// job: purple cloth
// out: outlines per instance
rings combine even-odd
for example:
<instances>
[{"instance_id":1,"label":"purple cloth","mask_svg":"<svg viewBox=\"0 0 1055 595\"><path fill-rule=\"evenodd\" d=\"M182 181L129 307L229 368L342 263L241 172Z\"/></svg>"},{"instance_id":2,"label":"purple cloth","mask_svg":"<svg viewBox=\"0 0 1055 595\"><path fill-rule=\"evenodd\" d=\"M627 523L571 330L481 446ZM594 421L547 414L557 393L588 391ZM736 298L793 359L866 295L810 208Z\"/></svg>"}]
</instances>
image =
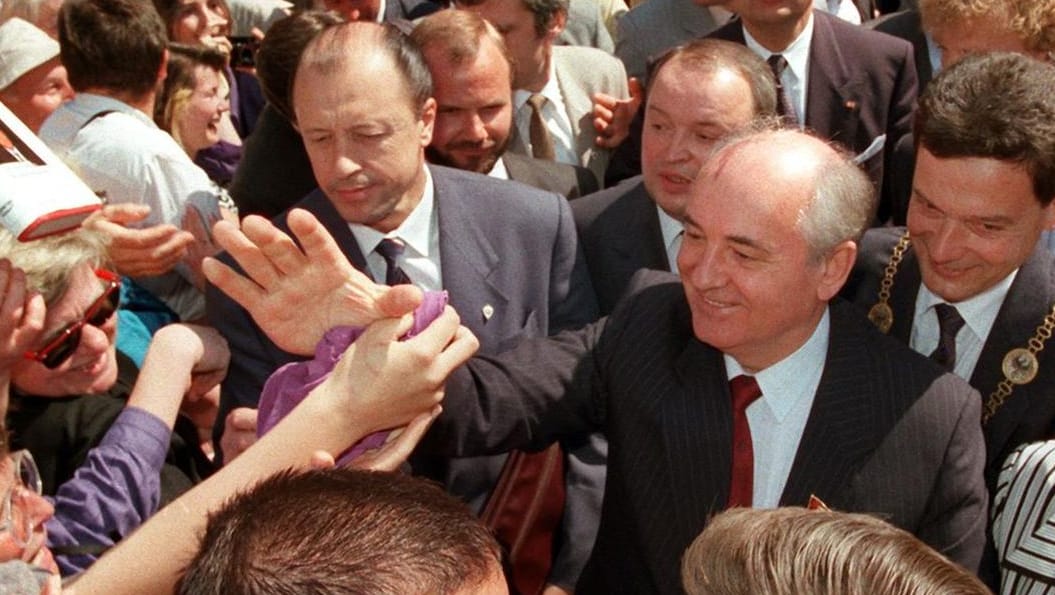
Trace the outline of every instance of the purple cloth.
<instances>
[{"instance_id":1,"label":"purple cloth","mask_svg":"<svg viewBox=\"0 0 1055 595\"><path fill-rule=\"evenodd\" d=\"M154 415L137 407L126 407L116 419L98 446L89 451L87 458L71 479L60 486L52 500L56 514L46 523L48 548L97 545L104 546L114 545L115 539L128 535L156 512L160 499L160 470L165 461L171 433L167 425ZM94 555L56 556L62 575L67 576L84 570L96 559Z\"/></svg>"},{"instance_id":2,"label":"purple cloth","mask_svg":"<svg viewBox=\"0 0 1055 595\"><path fill-rule=\"evenodd\" d=\"M227 187L231 182L242 157L243 149L241 145L236 145L222 140L197 152L194 158L194 163L203 169L210 179L222 187Z\"/></svg>"},{"instance_id":3,"label":"purple cloth","mask_svg":"<svg viewBox=\"0 0 1055 595\"><path fill-rule=\"evenodd\" d=\"M327 378L344 352L363 332L362 327L335 327L327 332L317 345L313 360L285 364L271 375L263 388L258 405L258 418L257 435L262 436L298 405L313 389ZM441 314L447 303L447 291L425 291L423 303L415 310L412 327L401 339L406 339L419 333ZM337 464L344 465L366 451L380 447L388 436L388 430L370 434L340 456Z\"/></svg>"}]
</instances>

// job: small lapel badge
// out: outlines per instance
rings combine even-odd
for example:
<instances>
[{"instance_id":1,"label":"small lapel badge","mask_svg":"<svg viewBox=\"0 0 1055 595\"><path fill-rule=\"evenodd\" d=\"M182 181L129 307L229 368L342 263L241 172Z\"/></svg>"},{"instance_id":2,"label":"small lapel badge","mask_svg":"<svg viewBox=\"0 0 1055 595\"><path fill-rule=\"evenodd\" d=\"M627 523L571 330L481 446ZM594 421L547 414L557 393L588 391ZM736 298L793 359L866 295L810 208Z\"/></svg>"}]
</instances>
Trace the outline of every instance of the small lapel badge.
<instances>
[{"instance_id":1,"label":"small lapel badge","mask_svg":"<svg viewBox=\"0 0 1055 595\"><path fill-rule=\"evenodd\" d=\"M483 320L488 321L494 314L494 307L489 304L485 304L482 309Z\"/></svg>"},{"instance_id":2,"label":"small lapel badge","mask_svg":"<svg viewBox=\"0 0 1055 595\"><path fill-rule=\"evenodd\" d=\"M847 110L852 111L857 110L858 104L856 100L849 99L845 101L844 105Z\"/></svg>"},{"instance_id":3,"label":"small lapel badge","mask_svg":"<svg viewBox=\"0 0 1055 595\"><path fill-rule=\"evenodd\" d=\"M828 506L819 498L811 493L807 506L808 510L822 510L826 511L830 510Z\"/></svg>"}]
</instances>

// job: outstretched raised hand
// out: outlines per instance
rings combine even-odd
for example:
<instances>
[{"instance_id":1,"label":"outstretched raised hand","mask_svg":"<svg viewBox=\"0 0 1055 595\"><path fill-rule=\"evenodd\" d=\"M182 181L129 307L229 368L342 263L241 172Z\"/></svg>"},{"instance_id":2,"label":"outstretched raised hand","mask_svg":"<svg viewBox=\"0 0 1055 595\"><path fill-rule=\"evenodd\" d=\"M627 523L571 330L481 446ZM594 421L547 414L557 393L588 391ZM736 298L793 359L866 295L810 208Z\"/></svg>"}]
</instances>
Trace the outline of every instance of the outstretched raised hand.
<instances>
[{"instance_id":1,"label":"outstretched raised hand","mask_svg":"<svg viewBox=\"0 0 1055 595\"><path fill-rule=\"evenodd\" d=\"M243 220L241 229L226 221L217 222L213 230L214 239L235 259L245 273L241 273L213 258L207 258L203 264L203 270L208 280L247 310L260 327L277 346L292 353L310 355L325 332L338 325L363 326L382 318L397 317L412 311L422 302L422 290L409 285L391 287L375 284L351 264L328 232L310 212L295 208L288 214L287 222L297 241L260 216L248 216Z\"/></svg>"}]
</instances>

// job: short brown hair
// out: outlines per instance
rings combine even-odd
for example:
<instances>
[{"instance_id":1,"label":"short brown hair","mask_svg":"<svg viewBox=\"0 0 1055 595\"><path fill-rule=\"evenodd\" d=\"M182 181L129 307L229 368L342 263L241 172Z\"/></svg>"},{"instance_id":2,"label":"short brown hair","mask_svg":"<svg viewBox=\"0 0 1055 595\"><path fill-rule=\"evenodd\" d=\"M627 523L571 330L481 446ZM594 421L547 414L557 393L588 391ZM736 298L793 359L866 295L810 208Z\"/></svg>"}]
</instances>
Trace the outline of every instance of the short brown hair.
<instances>
[{"instance_id":1,"label":"short brown hair","mask_svg":"<svg viewBox=\"0 0 1055 595\"><path fill-rule=\"evenodd\" d=\"M61 60L67 71L69 81L74 90L80 92L93 86L140 97L152 91L156 86L167 43L165 28L153 5L145 0L65 0L59 12L58 27Z\"/></svg>"},{"instance_id":2,"label":"short brown hair","mask_svg":"<svg viewBox=\"0 0 1055 595\"><path fill-rule=\"evenodd\" d=\"M221 511L211 515L200 548L180 582L178 593L201 595L239 595L350 594L403 595L407 593L452 593L464 587L481 584L499 570L499 547L487 528L462 504L433 483L406 475L338 468L324 471L283 472L232 499Z\"/></svg>"}]
</instances>

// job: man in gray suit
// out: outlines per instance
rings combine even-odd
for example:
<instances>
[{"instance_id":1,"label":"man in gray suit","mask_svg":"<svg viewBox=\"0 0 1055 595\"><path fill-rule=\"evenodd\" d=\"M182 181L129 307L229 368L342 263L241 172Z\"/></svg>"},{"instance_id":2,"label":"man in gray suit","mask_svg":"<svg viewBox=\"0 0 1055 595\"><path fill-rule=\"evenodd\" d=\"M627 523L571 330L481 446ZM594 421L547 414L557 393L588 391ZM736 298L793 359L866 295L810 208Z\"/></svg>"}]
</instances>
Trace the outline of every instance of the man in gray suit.
<instances>
[{"instance_id":1,"label":"man in gray suit","mask_svg":"<svg viewBox=\"0 0 1055 595\"><path fill-rule=\"evenodd\" d=\"M649 0L636 6L619 19L615 55L623 62L628 76L637 78L642 84L646 83L649 62L656 59L669 49L691 40L703 37L726 22L730 16L729 11L722 7L728 0Z\"/></svg>"},{"instance_id":2,"label":"man in gray suit","mask_svg":"<svg viewBox=\"0 0 1055 595\"><path fill-rule=\"evenodd\" d=\"M755 118L775 115L776 91L773 76L763 60L743 46L728 41L696 40L665 55L657 65L646 98L642 136L642 174L571 203L573 214L602 314L610 313L638 269L649 268L676 272L675 259L682 240L682 220L694 178L711 150L722 137L749 124Z\"/></svg>"},{"instance_id":3,"label":"man in gray suit","mask_svg":"<svg viewBox=\"0 0 1055 595\"><path fill-rule=\"evenodd\" d=\"M599 184L591 171L580 166L533 158L525 155L507 152L512 128L512 60L501 36L486 20L472 12L447 10L430 16L417 23L410 38L421 49L433 81L433 96L437 103L437 112L432 141L426 149L426 156L431 163L453 167L502 179L510 179L572 198L597 191Z\"/></svg>"},{"instance_id":4,"label":"man in gray suit","mask_svg":"<svg viewBox=\"0 0 1055 595\"><path fill-rule=\"evenodd\" d=\"M436 111L428 71L418 49L395 30L357 21L326 29L306 47L296 74L292 93L294 114L320 188L296 205L312 212L325 224L350 262L377 280L404 276L421 288L448 291L450 303L479 338L484 350L495 352L528 336L542 336L563 328L576 327L596 318L595 302L576 239L567 200L557 195L471 173L424 164L424 148L430 143ZM225 416L234 406L255 407L263 383L278 366L304 358L283 351L267 339L242 307L209 288L209 320L226 336L232 351L232 365L224 385L217 434L222 433ZM481 509L502 466L502 461L426 461L443 467L430 475L444 479L449 490ZM588 513L599 509L603 468L587 448L582 457L570 460L568 501L577 503ZM574 584L593 538L588 520L585 528L573 527L576 539L568 539L568 561L557 568L550 579L560 585ZM308 316L314 304L307 302L298 305ZM418 463L429 452L419 451ZM275 220L285 226L285 214Z\"/></svg>"},{"instance_id":5,"label":"man in gray suit","mask_svg":"<svg viewBox=\"0 0 1055 595\"><path fill-rule=\"evenodd\" d=\"M584 166L593 171L598 180L603 180L610 152L597 144L598 129L595 123L593 95L599 93L625 100L629 94L626 74L619 60L601 50L577 46L555 46L555 40L566 24L568 0L459 0L457 7L475 12L489 21L504 37L514 61L514 131L509 150L531 156Z\"/></svg>"},{"instance_id":6,"label":"man in gray suit","mask_svg":"<svg viewBox=\"0 0 1055 595\"><path fill-rule=\"evenodd\" d=\"M576 590L583 593L680 593L679 561L683 551L715 513L730 506L805 505L815 498L838 510L873 513L907 530L964 567L976 569L985 539L987 496L982 475L985 455L978 394L962 380L879 332L851 306L834 298L853 267L857 240L870 220L875 192L850 157L799 131L770 130L728 138L702 168L685 216L686 235L678 259L681 282L662 272L643 271L613 315L580 331L525 342L500 356L475 358L448 379L443 413L423 443L452 452L475 452L544 445L563 436L604 429L610 444L606 493L597 542ZM343 290L312 292L311 273L304 268L306 278L293 279L250 306L258 318L306 299L343 302ZM260 248L271 258L294 245L278 237ZM340 275L348 284L361 286L363 281Z\"/></svg>"}]
</instances>

